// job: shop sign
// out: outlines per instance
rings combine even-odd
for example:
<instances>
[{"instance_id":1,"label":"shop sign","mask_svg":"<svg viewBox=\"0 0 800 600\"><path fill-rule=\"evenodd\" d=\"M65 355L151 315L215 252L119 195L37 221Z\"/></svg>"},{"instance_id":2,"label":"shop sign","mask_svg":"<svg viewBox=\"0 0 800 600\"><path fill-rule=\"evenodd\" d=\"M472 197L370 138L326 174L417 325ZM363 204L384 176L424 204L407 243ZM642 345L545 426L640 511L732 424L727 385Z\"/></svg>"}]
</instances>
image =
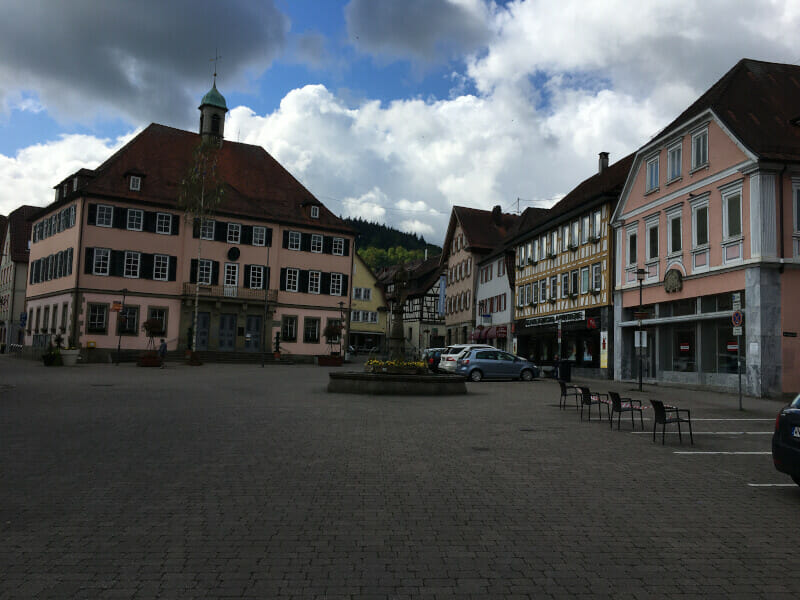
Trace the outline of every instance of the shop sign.
<instances>
[{"instance_id":1,"label":"shop sign","mask_svg":"<svg viewBox=\"0 0 800 600\"><path fill-rule=\"evenodd\" d=\"M497 338L506 338L507 336L507 326L497 326L496 329L496 334Z\"/></svg>"},{"instance_id":2,"label":"shop sign","mask_svg":"<svg viewBox=\"0 0 800 600\"><path fill-rule=\"evenodd\" d=\"M122 308L122 303L118 301L113 301L110 310L112 312L120 312Z\"/></svg>"},{"instance_id":3,"label":"shop sign","mask_svg":"<svg viewBox=\"0 0 800 600\"><path fill-rule=\"evenodd\" d=\"M585 320L585 310L571 312L524 319L524 327L532 327L556 324L559 322L572 322Z\"/></svg>"},{"instance_id":4,"label":"shop sign","mask_svg":"<svg viewBox=\"0 0 800 600\"><path fill-rule=\"evenodd\" d=\"M608 331L600 331L600 368L608 368Z\"/></svg>"},{"instance_id":5,"label":"shop sign","mask_svg":"<svg viewBox=\"0 0 800 600\"><path fill-rule=\"evenodd\" d=\"M683 352L689 352L690 350L690 344L688 343L680 343L679 348L680 351Z\"/></svg>"},{"instance_id":6,"label":"shop sign","mask_svg":"<svg viewBox=\"0 0 800 600\"><path fill-rule=\"evenodd\" d=\"M589 317L587 320L587 329L597 329L598 327L598 319L593 317Z\"/></svg>"}]
</instances>

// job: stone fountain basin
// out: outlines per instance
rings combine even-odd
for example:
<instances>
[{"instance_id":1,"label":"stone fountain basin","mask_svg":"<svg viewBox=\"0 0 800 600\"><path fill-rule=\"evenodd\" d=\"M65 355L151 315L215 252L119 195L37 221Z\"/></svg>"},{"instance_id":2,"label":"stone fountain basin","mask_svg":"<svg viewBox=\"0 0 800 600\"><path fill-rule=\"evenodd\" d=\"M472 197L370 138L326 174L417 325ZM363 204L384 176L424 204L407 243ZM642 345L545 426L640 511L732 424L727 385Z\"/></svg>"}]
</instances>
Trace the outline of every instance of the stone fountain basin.
<instances>
[{"instance_id":1,"label":"stone fountain basin","mask_svg":"<svg viewBox=\"0 0 800 600\"><path fill-rule=\"evenodd\" d=\"M371 395L402 395L423 396L450 395L467 394L465 378L459 375L419 375L357 372L331 372L327 390L330 393L366 394Z\"/></svg>"}]
</instances>

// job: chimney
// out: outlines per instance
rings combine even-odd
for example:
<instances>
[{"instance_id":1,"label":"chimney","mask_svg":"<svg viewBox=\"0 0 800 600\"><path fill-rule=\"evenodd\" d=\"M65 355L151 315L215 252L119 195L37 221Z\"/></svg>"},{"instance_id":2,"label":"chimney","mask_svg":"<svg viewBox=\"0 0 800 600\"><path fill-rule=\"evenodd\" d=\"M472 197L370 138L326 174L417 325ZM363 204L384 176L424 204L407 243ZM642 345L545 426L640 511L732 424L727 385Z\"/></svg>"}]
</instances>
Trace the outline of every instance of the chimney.
<instances>
[{"instance_id":1,"label":"chimney","mask_svg":"<svg viewBox=\"0 0 800 600\"><path fill-rule=\"evenodd\" d=\"M601 173L608 168L609 162L609 152L599 152L599 168L598 172Z\"/></svg>"},{"instance_id":2,"label":"chimney","mask_svg":"<svg viewBox=\"0 0 800 600\"><path fill-rule=\"evenodd\" d=\"M497 226L502 226L502 209L500 205L496 205L492 210L492 219L493 223Z\"/></svg>"}]
</instances>

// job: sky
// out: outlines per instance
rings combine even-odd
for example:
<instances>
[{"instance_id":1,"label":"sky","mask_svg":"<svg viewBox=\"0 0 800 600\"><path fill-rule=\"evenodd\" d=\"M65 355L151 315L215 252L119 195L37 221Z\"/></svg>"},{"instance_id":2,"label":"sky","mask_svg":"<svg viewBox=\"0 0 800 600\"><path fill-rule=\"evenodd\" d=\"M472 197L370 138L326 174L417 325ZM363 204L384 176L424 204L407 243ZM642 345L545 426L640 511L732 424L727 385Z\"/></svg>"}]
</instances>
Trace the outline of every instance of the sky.
<instances>
[{"instance_id":1,"label":"sky","mask_svg":"<svg viewBox=\"0 0 800 600\"><path fill-rule=\"evenodd\" d=\"M151 122L197 131L199 101L210 87L216 66L218 88L227 100L226 139L263 146L335 214L365 218L424 236L431 243L442 244L452 205L489 209L498 204L507 212L549 206L597 170L598 152L610 151L612 163L644 144L743 57L791 64L800 61L794 37L800 26L800 3L795 0L717 0L641 2L626 0L520 0L501 2L474 0L139 0L134 4L120 0L6 0L0 27L0 215L24 204L44 206L53 200L52 186L78 169L96 167Z\"/></svg>"}]
</instances>

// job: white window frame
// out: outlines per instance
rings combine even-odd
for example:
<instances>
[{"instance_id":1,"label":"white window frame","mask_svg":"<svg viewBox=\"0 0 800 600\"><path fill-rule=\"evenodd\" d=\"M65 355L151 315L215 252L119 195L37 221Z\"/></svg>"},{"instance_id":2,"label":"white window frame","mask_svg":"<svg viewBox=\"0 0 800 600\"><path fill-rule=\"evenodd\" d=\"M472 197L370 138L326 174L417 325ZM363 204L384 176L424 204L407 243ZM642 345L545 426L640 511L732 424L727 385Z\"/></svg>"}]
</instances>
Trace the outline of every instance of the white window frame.
<instances>
[{"instance_id":1,"label":"white window frame","mask_svg":"<svg viewBox=\"0 0 800 600\"><path fill-rule=\"evenodd\" d=\"M299 269L295 268L287 268L286 273L286 279L285 283L286 291L293 292L298 292L299 288Z\"/></svg>"},{"instance_id":2,"label":"white window frame","mask_svg":"<svg viewBox=\"0 0 800 600\"><path fill-rule=\"evenodd\" d=\"M215 234L215 228L216 222L212 219L203 219L201 223L200 232L200 238L204 240L214 240Z\"/></svg>"},{"instance_id":3,"label":"white window frame","mask_svg":"<svg viewBox=\"0 0 800 600\"><path fill-rule=\"evenodd\" d=\"M551 250L551 254L554 256L558 253L558 231L559 230L555 229L550 232L551 239L550 244Z\"/></svg>"},{"instance_id":4,"label":"white window frame","mask_svg":"<svg viewBox=\"0 0 800 600\"><path fill-rule=\"evenodd\" d=\"M261 265L252 265L250 269L250 274L249 287L252 289L263 289L264 285L264 267Z\"/></svg>"},{"instance_id":5,"label":"white window frame","mask_svg":"<svg viewBox=\"0 0 800 600\"><path fill-rule=\"evenodd\" d=\"M93 303L89 303L87 311L87 332L92 333L105 332L107 329L108 306L104 304Z\"/></svg>"},{"instance_id":6,"label":"white window frame","mask_svg":"<svg viewBox=\"0 0 800 600\"><path fill-rule=\"evenodd\" d=\"M589 242L591 222L591 218L588 214L582 216L581 221L581 231L582 229L581 238L581 244L585 244Z\"/></svg>"},{"instance_id":7,"label":"white window frame","mask_svg":"<svg viewBox=\"0 0 800 600\"><path fill-rule=\"evenodd\" d=\"M601 263L596 263L591 266L591 290L598 292L602 290L602 267Z\"/></svg>"},{"instance_id":8,"label":"white window frame","mask_svg":"<svg viewBox=\"0 0 800 600\"><path fill-rule=\"evenodd\" d=\"M319 217L319 206L313 205L311 207L310 215L311 213L311 218L318 219Z\"/></svg>"},{"instance_id":9,"label":"white window frame","mask_svg":"<svg viewBox=\"0 0 800 600\"><path fill-rule=\"evenodd\" d=\"M156 219L156 234L167 235L171 234L172 226L172 221L173 215L169 213L157 212ZM166 227L163 226L166 222Z\"/></svg>"},{"instance_id":10,"label":"white window frame","mask_svg":"<svg viewBox=\"0 0 800 600\"><path fill-rule=\"evenodd\" d=\"M668 257L673 257L680 256L683 252L683 214L682 205L666 212L667 234L666 238L667 242L666 253ZM678 250L673 250L674 246L673 223L676 219L680 219L680 227L679 236L680 246Z\"/></svg>"},{"instance_id":11,"label":"white window frame","mask_svg":"<svg viewBox=\"0 0 800 600\"><path fill-rule=\"evenodd\" d=\"M709 194L705 194L703 197L693 200L691 205L692 219L692 249L704 249L708 247L710 243L709 202ZM706 241L702 243L698 243L698 232L697 215L701 209L705 209L706 213L706 228L705 233Z\"/></svg>"},{"instance_id":12,"label":"white window frame","mask_svg":"<svg viewBox=\"0 0 800 600\"><path fill-rule=\"evenodd\" d=\"M69 227L73 227L75 225L76 213L76 205L72 205L69 209Z\"/></svg>"},{"instance_id":13,"label":"white window frame","mask_svg":"<svg viewBox=\"0 0 800 600\"><path fill-rule=\"evenodd\" d=\"M723 241L729 241L738 240L743 237L742 194L741 187L724 192L722 195L723 231ZM739 199L738 205L739 221L739 233L731 234L729 230L729 200L737 195Z\"/></svg>"},{"instance_id":14,"label":"white window frame","mask_svg":"<svg viewBox=\"0 0 800 600\"><path fill-rule=\"evenodd\" d=\"M109 228L113 226L113 220L114 206L99 204L96 209L96 219L95 221L97 226ZM101 212L102 214L102 223L101 220Z\"/></svg>"},{"instance_id":15,"label":"white window frame","mask_svg":"<svg viewBox=\"0 0 800 600\"><path fill-rule=\"evenodd\" d=\"M569 272L565 271L565 272L561 273L561 298L565 299L569 296L570 278Z\"/></svg>"},{"instance_id":16,"label":"white window frame","mask_svg":"<svg viewBox=\"0 0 800 600\"><path fill-rule=\"evenodd\" d=\"M570 271L570 278L569 295L577 295L579 291L580 279L580 273L579 269L574 269Z\"/></svg>"},{"instance_id":17,"label":"white window frame","mask_svg":"<svg viewBox=\"0 0 800 600\"><path fill-rule=\"evenodd\" d=\"M580 239L580 219L577 219L572 222L571 227L571 231L570 238L571 246L577 247Z\"/></svg>"},{"instance_id":18,"label":"white window frame","mask_svg":"<svg viewBox=\"0 0 800 600\"><path fill-rule=\"evenodd\" d=\"M564 252L568 251L569 247L570 239L570 233L571 229L569 224L563 224L561 230L561 251Z\"/></svg>"},{"instance_id":19,"label":"white window frame","mask_svg":"<svg viewBox=\"0 0 800 600\"><path fill-rule=\"evenodd\" d=\"M356 300L361 300L361 294L362 288L358 287L354 287L353 290L353 299Z\"/></svg>"},{"instance_id":20,"label":"white window frame","mask_svg":"<svg viewBox=\"0 0 800 600\"><path fill-rule=\"evenodd\" d=\"M587 294L589 291L589 281L590 271L588 266L580 268L580 278L581 294Z\"/></svg>"},{"instance_id":21,"label":"white window frame","mask_svg":"<svg viewBox=\"0 0 800 600\"><path fill-rule=\"evenodd\" d=\"M332 241L332 255L343 256L344 254L344 250L345 242L344 238L334 237Z\"/></svg>"},{"instance_id":22,"label":"white window frame","mask_svg":"<svg viewBox=\"0 0 800 600\"><path fill-rule=\"evenodd\" d=\"M159 254L155 254L153 262L153 270L152 279L158 281L168 281L169 273L170 257L167 255ZM163 271L163 276L160 275Z\"/></svg>"},{"instance_id":23,"label":"white window frame","mask_svg":"<svg viewBox=\"0 0 800 600\"><path fill-rule=\"evenodd\" d=\"M197 282L200 285L210 286L212 281L213 267L213 262L208 259L199 259L198 263Z\"/></svg>"},{"instance_id":24,"label":"white window frame","mask_svg":"<svg viewBox=\"0 0 800 600\"><path fill-rule=\"evenodd\" d=\"M598 242L602 236L602 214L601 210L595 210L592 215L592 235Z\"/></svg>"},{"instance_id":25,"label":"white window frame","mask_svg":"<svg viewBox=\"0 0 800 600\"><path fill-rule=\"evenodd\" d=\"M343 275L340 273L331 273L330 286L330 295L339 296L343 295Z\"/></svg>"},{"instance_id":26,"label":"white window frame","mask_svg":"<svg viewBox=\"0 0 800 600\"><path fill-rule=\"evenodd\" d=\"M302 236L301 232L295 231L289 231L288 240L288 250L299 251L301 250L301 242Z\"/></svg>"},{"instance_id":27,"label":"white window frame","mask_svg":"<svg viewBox=\"0 0 800 600\"><path fill-rule=\"evenodd\" d=\"M659 260L660 256L660 219L658 215L652 218L645 220L646 246L645 263ZM655 254L651 254L651 250L653 231L655 231L657 248Z\"/></svg>"},{"instance_id":28,"label":"white window frame","mask_svg":"<svg viewBox=\"0 0 800 600\"><path fill-rule=\"evenodd\" d=\"M638 228L633 228L626 231L626 244L625 248L626 258L626 266L630 268L632 267L636 267L638 263ZM631 238L636 236L634 247L636 250L636 255L633 261L631 259Z\"/></svg>"},{"instance_id":29,"label":"white window frame","mask_svg":"<svg viewBox=\"0 0 800 600\"><path fill-rule=\"evenodd\" d=\"M253 226L253 239L252 244L255 246L260 246L262 247L266 245L266 228L263 226Z\"/></svg>"},{"instance_id":30,"label":"white window frame","mask_svg":"<svg viewBox=\"0 0 800 600\"><path fill-rule=\"evenodd\" d=\"M645 192L648 193L659 189L659 180L660 176L659 171L659 156L657 155L646 161L646 179Z\"/></svg>"},{"instance_id":31,"label":"white window frame","mask_svg":"<svg viewBox=\"0 0 800 600\"><path fill-rule=\"evenodd\" d=\"M558 299L558 281L559 279L557 275L550 276L550 299Z\"/></svg>"},{"instance_id":32,"label":"white window frame","mask_svg":"<svg viewBox=\"0 0 800 600\"><path fill-rule=\"evenodd\" d=\"M682 175L682 140L681 140L667 147L667 176L666 183L670 183L681 179ZM675 167L677 164L677 172L675 172ZM677 151L677 161L675 154Z\"/></svg>"},{"instance_id":33,"label":"white window frame","mask_svg":"<svg viewBox=\"0 0 800 600\"><path fill-rule=\"evenodd\" d=\"M94 248L93 257L93 264L92 271L93 275L104 276L110 276L110 264L111 250L106 248ZM98 268L98 261L100 264L100 268Z\"/></svg>"},{"instance_id":34,"label":"white window frame","mask_svg":"<svg viewBox=\"0 0 800 600\"><path fill-rule=\"evenodd\" d=\"M313 294L321 294L321 271L311 270L308 273L308 293Z\"/></svg>"},{"instance_id":35,"label":"white window frame","mask_svg":"<svg viewBox=\"0 0 800 600\"><path fill-rule=\"evenodd\" d=\"M370 301L371 299L371 288L363 288L362 294L363 296L362 300L366 301Z\"/></svg>"},{"instance_id":36,"label":"white window frame","mask_svg":"<svg viewBox=\"0 0 800 600\"><path fill-rule=\"evenodd\" d=\"M316 253L323 253L323 236L319 234L311 234L311 242L310 246L311 252Z\"/></svg>"},{"instance_id":37,"label":"white window frame","mask_svg":"<svg viewBox=\"0 0 800 600\"><path fill-rule=\"evenodd\" d=\"M127 230L134 231L142 231L143 227L143 210L139 209L128 209L127 212L126 226Z\"/></svg>"},{"instance_id":38,"label":"white window frame","mask_svg":"<svg viewBox=\"0 0 800 600\"><path fill-rule=\"evenodd\" d=\"M704 128L693 133L691 137L692 151L692 170L700 169L708 165L709 158L708 157L708 128L706 125ZM696 139L704 138L705 142L704 145L704 150L705 156L698 156L696 145Z\"/></svg>"},{"instance_id":39,"label":"white window frame","mask_svg":"<svg viewBox=\"0 0 800 600\"><path fill-rule=\"evenodd\" d=\"M230 287L228 288L238 287L239 279L239 263L230 263L226 262L224 266L224 276L223 283L224 287Z\"/></svg>"},{"instance_id":40,"label":"white window frame","mask_svg":"<svg viewBox=\"0 0 800 600\"><path fill-rule=\"evenodd\" d=\"M141 177L139 176L131 175L130 178L129 189L132 191L141 191Z\"/></svg>"},{"instance_id":41,"label":"white window frame","mask_svg":"<svg viewBox=\"0 0 800 600\"><path fill-rule=\"evenodd\" d=\"M238 223L228 223L227 226L226 239L228 244L241 244L241 232L242 226Z\"/></svg>"},{"instance_id":42,"label":"white window frame","mask_svg":"<svg viewBox=\"0 0 800 600\"><path fill-rule=\"evenodd\" d=\"M125 251L124 260L124 278L140 278L141 262L141 253L134 251Z\"/></svg>"}]
</instances>

